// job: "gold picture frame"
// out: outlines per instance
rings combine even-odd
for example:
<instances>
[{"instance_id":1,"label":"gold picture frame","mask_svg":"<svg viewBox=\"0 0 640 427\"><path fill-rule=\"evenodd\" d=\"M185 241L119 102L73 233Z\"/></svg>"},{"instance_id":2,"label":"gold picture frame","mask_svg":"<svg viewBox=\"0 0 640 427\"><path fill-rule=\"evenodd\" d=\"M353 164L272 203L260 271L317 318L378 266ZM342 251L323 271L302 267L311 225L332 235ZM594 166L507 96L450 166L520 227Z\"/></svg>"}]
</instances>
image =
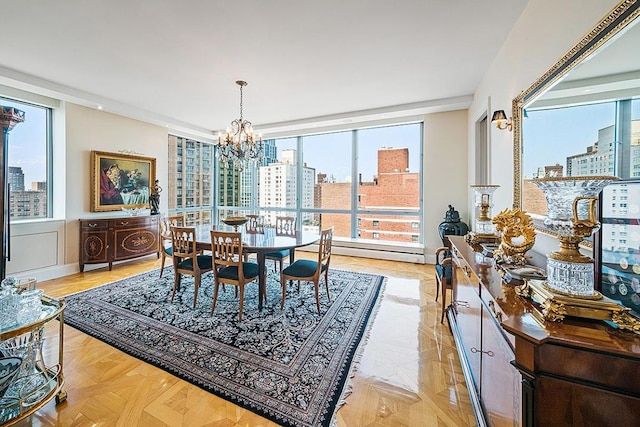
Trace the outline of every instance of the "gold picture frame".
<instances>
[{"instance_id":1,"label":"gold picture frame","mask_svg":"<svg viewBox=\"0 0 640 427\"><path fill-rule=\"evenodd\" d=\"M124 208L129 209L149 208L151 191L156 175L156 158L92 150L91 155L91 212L116 211Z\"/></svg>"}]
</instances>

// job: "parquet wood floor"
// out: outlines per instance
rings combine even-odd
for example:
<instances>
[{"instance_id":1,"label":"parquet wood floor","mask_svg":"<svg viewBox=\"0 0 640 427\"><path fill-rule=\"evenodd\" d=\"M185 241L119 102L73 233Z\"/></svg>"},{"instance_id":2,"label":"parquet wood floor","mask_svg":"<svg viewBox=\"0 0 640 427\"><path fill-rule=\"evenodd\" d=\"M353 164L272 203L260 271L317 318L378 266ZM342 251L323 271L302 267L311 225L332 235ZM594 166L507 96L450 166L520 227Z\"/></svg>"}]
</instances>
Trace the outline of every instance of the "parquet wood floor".
<instances>
[{"instance_id":1,"label":"parquet wood floor","mask_svg":"<svg viewBox=\"0 0 640 427\"><path fill-rule=\"evenodd\" d=\"M383 298L351 385L353 389L335 418L339 427L418 426L473 426L475 422L467 390L453 340L446 323L440 324L439 303L435 302L435 280L432 266L333 255L331 265L335 268L380 274L388 277ZM35 414L17 424L21 427L30 426L80 427L85 426L199 426L220 427L243 426L274 426L277 425L148 364L127 355L73 328L65 326L64 359L65 388L68 394L67 401L57 406L52 400ZM106 268L73 275L37 284L49 295L59 297L160 267L160 261L153 257L115 265L111 273ZM48 326L47 334L56 334L58 324ZM46 341L45 355L53 351L52 342Z\"/></svg>"}]
</instances>

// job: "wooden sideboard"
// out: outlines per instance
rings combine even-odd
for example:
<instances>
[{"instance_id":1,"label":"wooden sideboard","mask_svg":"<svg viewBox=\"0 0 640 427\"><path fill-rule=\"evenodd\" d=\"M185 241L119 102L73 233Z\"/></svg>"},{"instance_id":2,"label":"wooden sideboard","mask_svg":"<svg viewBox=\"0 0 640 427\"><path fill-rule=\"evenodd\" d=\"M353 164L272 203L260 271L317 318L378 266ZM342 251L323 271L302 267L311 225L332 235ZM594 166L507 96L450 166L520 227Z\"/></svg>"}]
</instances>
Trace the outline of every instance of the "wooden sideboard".
<instances>
[{"instance_id":1,"label":"wooden sideboard","mask_svg":"<svg viewBox=\"0 0 640 427\"><path fill-rule=\"evenodd\" d=\"M155 253L159 256L159 215L150 215L152 216L80 219L80 249L79 260L80 272L84 271L85 264L108 263L110 271L114 261L130 259Z\"/></svg>"},{"instance_id":2,"label":"wooden sideboard","mask_svg":"<svg viewBox=\"0 0 640 427\"><path fill-rule=\"evenodd\" d=\"M603 322L569 317L560 322L544 321L539 314L539 308L529 300L516 295L514 285L505 283L496 268L465 242L463 237L448 236L452 246L453 259L457 266L454 275L451 304L447 310L447 316L456 344L479 425L570 426L635 426L640 424L640 335L619 330Z\"/></svg>"}]
</instances>

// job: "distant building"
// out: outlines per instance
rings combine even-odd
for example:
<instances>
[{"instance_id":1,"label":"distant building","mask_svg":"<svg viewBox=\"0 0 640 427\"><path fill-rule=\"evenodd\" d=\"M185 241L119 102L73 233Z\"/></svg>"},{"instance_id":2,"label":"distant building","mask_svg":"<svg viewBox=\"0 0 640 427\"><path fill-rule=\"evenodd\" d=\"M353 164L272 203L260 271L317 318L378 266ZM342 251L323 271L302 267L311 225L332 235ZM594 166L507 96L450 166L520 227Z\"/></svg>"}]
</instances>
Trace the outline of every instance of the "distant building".
<instances>
[{"instance_id":1,"label":"distant building","mask_svg":"<svg viewBox=\"0 0 640 427\"><path fill-rule=\"evenodd\" d=\"M11 191L25 191L24 180L24 175L23 171L21 167L17 167L9 166L8 169L8 176L7 178L10 190Z\"/></svg>"},{"instance_id":2,"label":"distant building","mask_svg":"<svg viewBox=\"0 0 640 427\"><path fill-rule=\"evenodd\" d=\"M563 171L564 167L559 164L555 164L557 165L540 167L539 166L538 170L533 178L556 177L563 177Z\"/></svg>"},{"instance_id":3,"label":"distant building","mask_svg":"<svg viewBox=\"0 0 640 427\"><path fill-rule=\"evenodd\" d=\"M10 217L14 219L43 218L47 217L47 195L46 191L11 191L10 194L9 209Z\"/></svg>"},{"instance_id":4,"label":"distant building","mask_svg":"<svg viewBox=\"0 0 640 427\"><path fill-rule=\"evenodd\" d=\"M602 235L602 249L610 251L619 251L618 252L631 250L637 253L640 249L637 238L632 235L637 232L638 227L637 222L637 203L640 198L640 187L633 185L622 183L619 184L607 187L607 190L603 192L602 209L602 213L603 217L619 219L616 224L604 224Z\"/></svg>"},{"instance_id":5,"label":"distant building","mask_svg":"<svg viewBox=\"0 0 640 427\"><path fill-rule=\"evenodd\" d=\"M258 205L258 198L254 192L254 188L259 195L259 180L257 176L258 172L260 166L265 166L277 162L277 149L275 139L263 140L263 156L261 162L256 169L250 168L244 169L241 174L241 183L240 206L245 207L253 206L255 201Z\"/></svg>"},{"instance_id":6,"label":"distant building","mask_svg":"<svg viewBox=\"0 0 640 427\"><path fill-rule=\"evenodd\" d=\"M16 219L43 218L47 217L47 195L46 182L36 182L32 183L31 190L25 190L24 179L24 174L21 167L17 167L9 166L7 179L9 184L9 214L11 218Z\"/></svg>"},{"instance_id":7,"label":"distant building","mask_svg":"<svg viewBox=\"0 0 640 427\"><path fill-rule=\"evenodd\" d=\"M36 182L32 182L31 185L31 190L34 191L47 191L47 182L45 181L40 181Z\"/></svg>"},{"instance_id":8,"label":"distant building","mask_svg":"<svg viewBox=\"0 0 640 427\"><path fill-rule=\"evenodd\" d=\"M168 199L169 209L182 209L197 206L213 206L212 178L213 174L213 156L214 148L212 144L204 143L179 136L168 135L168 182L173 185L167 185L168 189L164 193ZM211 223L210 210L199 211L187 213L187 224L200 223L204 224Z\"/></svg>"},{"instance_id":9,"label":"distant building","mask_svg":"<svg viewBox=\"0 0 640 427\"><path fill-rule=\"evenodd\" d=\"M616 141L615 129L613 125L600 129L596 143L586 148L586 152L567 157L567 176L614 175L624 178L640 177L640 120L633 120L627 138L623 138L622 142Z\"/></svg>"},{"instance_id":10,"label":"distant building","mask_svg":"<svg viewBox=\"0 0 640 427\"><path fill-rule=\"evenodd\" d=\"M259 167L259 206L269 208L284 208L295 209L297 204L296 188L297 184L296 149L288 149L282 151L280 161ZM302 169L302 198L301 202L302 208L312 208L314 201L314 192L315 170L305 165ZM275 209L265 215L265 223L275 224L275 217L282 214ZM301 219L303 225L313 220L313 214L304 213Z\"/></svg>"}]
</instances>

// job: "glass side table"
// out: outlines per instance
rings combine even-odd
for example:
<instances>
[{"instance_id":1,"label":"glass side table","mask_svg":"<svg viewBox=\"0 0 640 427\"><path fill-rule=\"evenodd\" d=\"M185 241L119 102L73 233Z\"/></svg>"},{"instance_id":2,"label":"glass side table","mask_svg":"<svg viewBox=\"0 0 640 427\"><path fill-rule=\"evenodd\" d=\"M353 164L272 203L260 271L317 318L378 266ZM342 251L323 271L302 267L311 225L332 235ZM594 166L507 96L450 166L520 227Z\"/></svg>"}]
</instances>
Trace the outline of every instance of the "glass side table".
<instances>
[{"instance_id":1,"label":"glass side table","mask_svg":"<svg viewBox=\"0 0 640 427\"><path fill-rule=\"evenodd\" d=\"M4 357L18 357L23 359L18 373L0 399L0 425L8 426L16 423L32 414L55 397L56 404L63 402L67 396L63 388L64 384L63 367L63 344L64 310L66 305L63 298L57 299L44 295L41 298L42 305L40 314L30 319L29 323L10 325L0 330L0 351ZM45 336L53 342L57 343L58 356L56 361L45 360L43 353L43 347ZM51 333L48 324L56 320L59 324L57 337Z\"/></svg>"}]
</instances>

